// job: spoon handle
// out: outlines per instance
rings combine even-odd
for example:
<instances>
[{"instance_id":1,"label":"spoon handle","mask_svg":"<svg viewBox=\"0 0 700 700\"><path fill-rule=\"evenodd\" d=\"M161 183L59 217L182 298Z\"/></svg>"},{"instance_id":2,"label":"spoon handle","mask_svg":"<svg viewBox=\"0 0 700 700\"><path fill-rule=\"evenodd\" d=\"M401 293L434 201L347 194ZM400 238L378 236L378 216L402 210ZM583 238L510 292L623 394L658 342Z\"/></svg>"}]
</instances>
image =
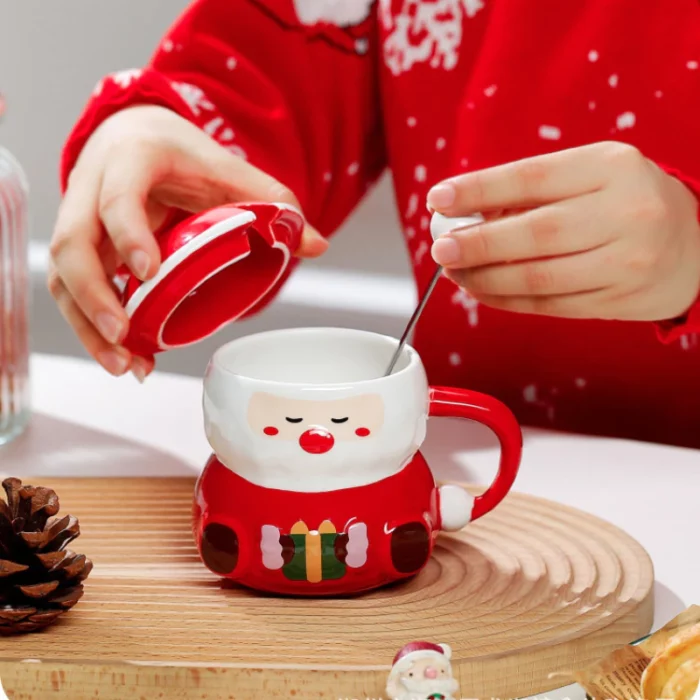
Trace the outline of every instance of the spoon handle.
<instances>
[{"instance_id":1,"label":"spoon handle","mask_svg":"<svg viewBox=\"0 0 700 700\"><path fill-rule=\"evenodd\" d=\"M442 274L443 268L439 265L430 283L409 321L389 364L384 376L388 376L392 373L408 339L413 331L435 288ZM471 216L450 218L435 212L432 216L430 227L431 235L434 240L451 231L469 227L484 221L483 216L476 214Z\"/></svg>"},{"instance_id":2,"label":"spoon handle","mask_svg":"<svg viewBox=\"0 0 700 700\"><path fill-rule=\"evenodd\" d=\"M438 267L427 289L411 317L401 338L397 348L386 371L385 377L391 374L403 350L408 338L414 329L416 324L426 305L442 273L442 267Z\"/></svg>"}]
</instances>

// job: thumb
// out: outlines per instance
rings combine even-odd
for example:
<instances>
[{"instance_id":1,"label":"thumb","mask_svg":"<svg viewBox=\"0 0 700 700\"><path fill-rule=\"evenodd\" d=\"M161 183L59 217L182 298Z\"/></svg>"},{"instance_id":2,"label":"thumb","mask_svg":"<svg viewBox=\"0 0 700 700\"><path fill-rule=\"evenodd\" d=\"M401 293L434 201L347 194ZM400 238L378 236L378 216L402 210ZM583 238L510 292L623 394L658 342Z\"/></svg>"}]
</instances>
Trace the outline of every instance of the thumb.
<instances>
[{"instance_id":1,"label":"thumb","mask_svg":"<svg viewBox=\"0 0 700 700\"><path fill-rule=\"evenodd\" d=\"M195 212L223 204L245 201L277 202L291 205L302 211L299 200L289 188L271 176L242 158L228 152L217 144L213 144L220 151L214 159L205 157L197 163L198 176L193 183L191 165L185 168L188 176L179 188L177 206ZM319 257L328 249L328 241L312 226L305 221L301 242L295 253L298 257L307 258ZM172 184L167 187L172 190Z\"/></svg>"},{"instance_id":2,"label":"thumb","mask_svg":"<svg viewBox=\"0 0 700 700\"><path fill-rule=\"evenodd\" d=\"M295 253L296 256L302 258L315 258L319 257L325 253L329 246L328 241L312 226L305 220L304 227L300 244ZM279 202L289 204L302 211L301 205L297 198L290 189L277 181L273 180L272 191L273 196L263 201Z\"/></svg>"},{"instance_id":3,"label":"thumb","mask_svg":"<svg viewBox=\"0 0 700 700\"><path fill-rule=\"evenodd\" d=\"M301 241L299 248L295 251L295 255L301 258L317 258L324 254L329 247L329 243L318 231L307 223L304 228Z\"/></svg>"}]
</instances>

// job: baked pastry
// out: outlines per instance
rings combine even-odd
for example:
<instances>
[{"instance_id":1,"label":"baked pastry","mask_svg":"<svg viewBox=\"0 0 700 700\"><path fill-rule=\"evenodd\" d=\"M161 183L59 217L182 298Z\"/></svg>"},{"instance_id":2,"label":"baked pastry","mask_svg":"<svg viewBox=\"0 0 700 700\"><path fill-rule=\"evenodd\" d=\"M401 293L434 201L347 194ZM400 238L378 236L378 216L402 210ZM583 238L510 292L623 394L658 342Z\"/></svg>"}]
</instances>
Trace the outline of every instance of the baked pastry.
<instances>
[{"instance_id":1,"label":"baked pastry","mask_svg":"<svg viewBox=\"0 0 700 700\"><path fill-rule=\"evenodd\" d=\"M641 692L643 700L690 700L696 695L700 681L700 622L671 637L661 649L659 649L646 668L641 678Z\"/></svg>"},{"instance_id":2,"label":"baked pastry","mask_svg":"<svg viewBox=\"0 0 700 700\"><path fill-rule=\"evenodd\" d=\"M690 700L695 697L700 697L700 693L697 692L700 678L700 658L696 658L681 665L678 669L671 677L664 687L662 693L662 697L683 700Z\"/></svg>"}]
</instances>

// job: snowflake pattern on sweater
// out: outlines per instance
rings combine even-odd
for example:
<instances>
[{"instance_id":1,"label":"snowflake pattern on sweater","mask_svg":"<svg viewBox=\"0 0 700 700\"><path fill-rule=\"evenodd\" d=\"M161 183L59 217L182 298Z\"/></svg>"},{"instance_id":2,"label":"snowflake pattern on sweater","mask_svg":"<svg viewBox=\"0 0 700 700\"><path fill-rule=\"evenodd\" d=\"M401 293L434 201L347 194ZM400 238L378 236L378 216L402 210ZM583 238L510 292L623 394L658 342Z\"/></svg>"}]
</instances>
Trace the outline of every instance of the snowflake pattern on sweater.
<instances>
[{"instance_id":1,"label":"snowflake pattern on sweater","mask_svg":"<svg viewBox=\"0 0 700 700\"><path fill-rule=\"evenodd\" d=\"M483 0L437 0L430 2L423 2L419 0L401 0L397 6L396 0L380 0L379 15L386 33L384 44L384 60L392 74L397 75L410 70L417 64L426 63L433 68L452 70L457 64L463 33L464 18L471 18L484 8Z\"/></svg>"}]
</instances>

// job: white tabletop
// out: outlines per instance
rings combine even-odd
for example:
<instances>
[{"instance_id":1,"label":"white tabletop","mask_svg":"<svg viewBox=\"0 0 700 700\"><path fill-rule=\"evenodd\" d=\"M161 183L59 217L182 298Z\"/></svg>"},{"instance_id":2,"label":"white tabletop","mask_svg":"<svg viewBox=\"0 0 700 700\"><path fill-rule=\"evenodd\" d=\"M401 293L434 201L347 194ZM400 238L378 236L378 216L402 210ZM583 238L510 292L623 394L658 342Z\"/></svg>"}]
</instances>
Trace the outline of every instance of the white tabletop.
<instances>
[{"instance_id":1,"label":"white tabletop","mask_svg":"<svg viewBox=\"0 0 700 700\"><path fill-rule=\"evenodd\" d=\"M700 557L691 555L700 527L700 451L627 441L583 437L526 429L522 466L516 483L516 490L561 502L597 515L625 530L644 546L653 559L657 577L655 628L664 624L688 605L700 602ZM131 376L114 379L93 363L75 359L35 356L32 361L33 402L35 411L123 437L175 455L196 475L211 452L204 436L201 408L201 379L155 372L142 386ZM430 425L424 452L438 478L487 484L495 473L497 446L494 437L484 428L459 421L434 419ZM89 462L81 461L73 468L63 463L61 475L104 475L91 468ZM582 697L579 692L567 689L547 697ZM681 544L684 539L693 543L690 548Z\"/></svg>"}]
</instances>

